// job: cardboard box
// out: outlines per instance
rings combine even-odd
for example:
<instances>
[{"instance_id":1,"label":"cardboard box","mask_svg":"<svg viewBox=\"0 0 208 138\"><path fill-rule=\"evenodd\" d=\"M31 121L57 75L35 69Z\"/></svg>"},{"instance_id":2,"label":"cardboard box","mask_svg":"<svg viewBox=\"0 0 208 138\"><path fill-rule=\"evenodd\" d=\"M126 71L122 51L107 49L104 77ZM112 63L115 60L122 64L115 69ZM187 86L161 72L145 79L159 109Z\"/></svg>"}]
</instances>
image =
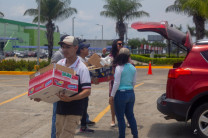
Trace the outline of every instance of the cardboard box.
<instances>
[{"instance_id":1,"label":"cardboard box","mask_svg":"<svg viewBox=\"0 0 208 138\"><path fill-rule=\"evenodd\" d=\"M60 91L64 91L67 96L70 96L75 94L78 93L78 76L74 75L76 74L72 69L56 64L52 64L48 66L31 75L30 76L29 86L28 95L31 98L39 98L43 101L50 103L52 103L56 102L60 100L56 95Z\"/></svg>"},{"instance_id":2,"label":"cardboard box","mask_svg":"<svg viewBox=\"0 0 208 138\"><path fill-rule=\"evenodd\" d=\"M109 61L104 61L107 59L101 59L101 57L95 53L88 59L88 62L93 66L88 66L89 72L90 70L91 82L93 84L98 84L96 83L106 82L114 79L114 75L112 74L114 74L112 68L113 67L109 65ZM86 63L85 65L87 65Z\"/></svg>"},{"instance_id":3,"label":"cardboard box","mask_svg":"<svg viewBox=\"0 0 208 138\"><path fill-rule=\"evenodd\" d=\"M102 64L100 56L95 53L88 59L88 61L89 63L94 66L100 68L98 67L102 67L105 65Z\"/></svg>"},{"instance_id":4,"label":"cardboard box","mask_svg":"<svg viewBox=\"0 0 208 138\"><path fill-rule=\"evenodd\" d=\"M92 84L95 84L99 82L99 83L104 82L106 82L114 79L114 75L113 75L114 73L112 69L112 66L104 66L106 67L98 68L92 68L88 67L89 71L90 71L91 81Z\"/></svg>"}]
</instances>

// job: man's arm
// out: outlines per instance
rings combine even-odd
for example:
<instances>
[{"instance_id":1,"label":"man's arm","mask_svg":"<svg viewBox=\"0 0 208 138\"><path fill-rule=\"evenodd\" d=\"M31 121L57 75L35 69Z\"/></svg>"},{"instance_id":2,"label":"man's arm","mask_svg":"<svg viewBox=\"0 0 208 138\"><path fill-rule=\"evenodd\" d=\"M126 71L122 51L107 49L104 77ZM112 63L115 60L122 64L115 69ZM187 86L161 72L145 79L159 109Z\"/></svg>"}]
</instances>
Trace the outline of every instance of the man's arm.
<instances>
[{"instance_id":1,"label":"man's arm","mask_svg":"<svg viewBox=\"0 0 208 138\"><path fill-rule=\"evenodd\" d=\"M69 102L77 100L83 99L89 96L91 92L91 89L84 89L82 92L72 97L69 97L64 94L60 94L56 95L60 98L60 100L65 102Z\"/></svg>"}]
</instances>

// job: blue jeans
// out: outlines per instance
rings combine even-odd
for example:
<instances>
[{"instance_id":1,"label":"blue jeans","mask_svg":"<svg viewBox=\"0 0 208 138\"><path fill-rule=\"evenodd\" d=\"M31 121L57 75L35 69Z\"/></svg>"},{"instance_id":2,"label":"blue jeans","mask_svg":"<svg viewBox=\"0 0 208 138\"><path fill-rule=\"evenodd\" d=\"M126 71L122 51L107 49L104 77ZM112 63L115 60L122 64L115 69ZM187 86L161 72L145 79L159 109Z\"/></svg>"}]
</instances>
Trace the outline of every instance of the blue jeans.
<instances>
[{"instance_id":1,"label":"blue jeans","mask_svg":"<svg viewBox=\"0 0 208 138\"><path fill-rule=\"evenodd\" d=\"M90 122L89 118L89 114L87 112L86 117L86 121L87 123Z\"/></svg>"},{"instance_id":2,"label":"blue jeans","mask_svg":"<svg viewBox=\"0 0 208 138\"><path fill-rule=\"evenodd\" d=\"M134 138L138 138L138 135L137 124L134 116L133 109L135 101L135 97L134 90L118 90L114 98L114 102L115 112L117 118L119 130L119 138L125 138L125 132L126 126L124 116L125 115L130 125L131 131L132 134Z\"/></svg>"},{"instance_id":3,"label":"blue jeans","mask_svg":"<svg viewBox=\"0 0 208 138\"><path fill-rule=\"evenodd\" d=\"M57 102L56 102L54 103L53 104L53 109L52 122L51 134L51 138L56 138L56 114Z\"/></svg>"}]
</instances>

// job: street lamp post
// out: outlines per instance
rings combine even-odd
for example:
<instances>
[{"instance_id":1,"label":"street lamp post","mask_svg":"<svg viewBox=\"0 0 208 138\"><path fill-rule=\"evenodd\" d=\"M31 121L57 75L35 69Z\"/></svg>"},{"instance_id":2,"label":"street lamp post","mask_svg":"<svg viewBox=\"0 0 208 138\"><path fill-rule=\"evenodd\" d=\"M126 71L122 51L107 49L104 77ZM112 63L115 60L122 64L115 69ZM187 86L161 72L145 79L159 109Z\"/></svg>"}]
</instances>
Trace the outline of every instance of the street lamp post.
<instances>
[{"instance_id":1,"label":"street lamp post","mask_svg":"<svg viewBox=\"0 0 208 138\"><path fill-rule=\"evenodd\" d=\"M4 48L6 43L7 42L5 42L7 38L7 24L9 23L5 23L4 26Z\"/></svg>"},{"instance_id":2,"label":"street lamp post","mask_svg":"<svg viewBox=\"0 0 208 138\"><path fill-rule=\"evenodd\" d=\"M73 17L72 20L72 36L74 36L74 21L75 17Z\"/></svg>"},{"instance_id":3,"label":"street lamp post","mask_svg":"<svg viewBox=\"0 0 208 138\"><path fill-rule=\"evenodd\" d=\"M39 65L40 49L40 1L42 0L39 0L38 5L38 46L37 59L37 65Z\"/></svg>"},{"instance_id":4,"label":"street lamp post","mask_svg":"<svg viewBox=\"0 0 208 138\"><path fill-rule=\"evenodd\" d=\"M102 41L103 39L103 25L97 24L95 24L102 27Z\"/></svg>"}]
</instances>

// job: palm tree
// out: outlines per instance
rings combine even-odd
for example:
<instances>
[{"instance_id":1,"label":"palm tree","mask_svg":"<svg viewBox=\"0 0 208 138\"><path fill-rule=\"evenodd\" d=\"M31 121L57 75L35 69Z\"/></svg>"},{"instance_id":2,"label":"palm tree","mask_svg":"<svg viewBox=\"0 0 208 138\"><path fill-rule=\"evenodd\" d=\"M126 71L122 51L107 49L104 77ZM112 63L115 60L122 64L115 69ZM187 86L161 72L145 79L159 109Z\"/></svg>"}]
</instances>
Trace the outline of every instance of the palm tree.
<instances>
[{"instance_id":1,"label":"palm tree","mask_svg":"<svg viewBox=\"0 0 208 138\"><path fill-rule=\"evenodd\" d=\"M55 28L56 27L54 22L58 20L62 20L67 18L76 13L77 13L77 10L74 8L70 7L71 1L72 0L40 0L41 10L40 13L40 21L41 23L45 23L46 25L47 33L46 31L48 43L49 58L49 62L50 60L52 55L53 45L53 35ZM33 22L38 22L38 8L34 9L29 9L25 11L24 15L34 16ZM37 6L38 4L39 0L36 0Z\"/></svg>"},{"instance_id":2,"label":"palm tree","mask_svg":"<svg viewBox=\"0 0 208 138\"><path fill-rule=\"evenodd\" d=\"M188 29L191 35L192 36L196 36L196 28L194 27L190 27L192 26L187 25L187 29ZM208 31L206 29L205 32L205 37L208 37Z\"/></svg>"},{"instance_id":3,"label":"palm tree","mask_svg":"<svg viewBox=\"0 0 208 138\"><path fill-rule=\"evenodd\" d=\"M133 20L131 19L138 18L144 16L149 16L149 14L147 12L143 11L139 11L137 10L143 6L137 1L139 0L105 0L107 4L102 7L106 10L100 12L100 15L103 16L115 19L116 21L116 31L118 34L120 39L124 40L124 35L126 32L126 26L124 22L128 20Z\"/></svg>"},{"instance_id":4,"label":"palm tree","mask_svg":"<svg viewBox=\"0 0 208 138\"><path fill-rule=\"evenodd\" d=\"M202 5L202 1L204 0L175 0L174 4L169 6L166 8L166 12L175 12L179 14L181 14L182 13L193 17L193 21L195 25L196 29L196 38L197 40L202 39L204 38L205 34L205 26L206 16L201 12L200 7ZM198 3L199 4L194 4L194 1Z\"/></svg>"},{"instance_id":5,"label":"palm tree","mask_svg":"<svg viewBox=\"0 0 208 138\"><path fill-rule=\"evenodd\" d=\"M1 12L0 11L0 16L4 17L3 16L5 15Z\"/></svg>"}]
</instances>

